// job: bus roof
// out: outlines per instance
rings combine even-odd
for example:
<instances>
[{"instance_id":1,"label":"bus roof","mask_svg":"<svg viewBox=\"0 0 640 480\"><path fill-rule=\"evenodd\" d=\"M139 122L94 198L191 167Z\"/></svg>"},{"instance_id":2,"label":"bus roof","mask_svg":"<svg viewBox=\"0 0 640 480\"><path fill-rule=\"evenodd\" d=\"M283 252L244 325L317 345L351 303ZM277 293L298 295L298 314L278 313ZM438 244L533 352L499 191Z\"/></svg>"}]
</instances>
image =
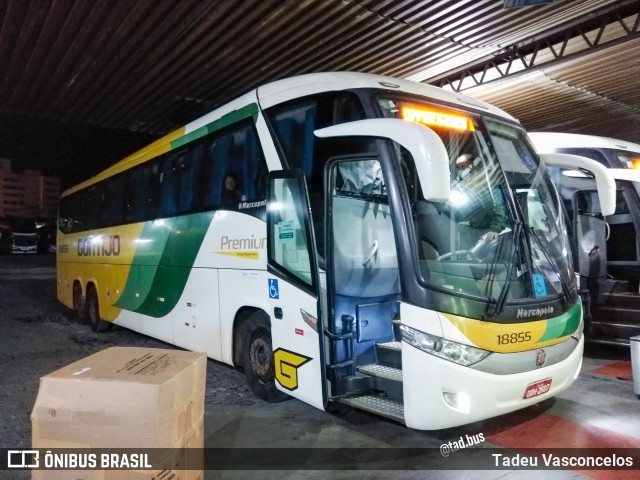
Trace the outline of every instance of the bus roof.
<instances>
[{"instance_id":1,"label":"bus roof","mask_svg":"<svg viewBox=\"0 0 640 480\"><path fill-rule=\"evenodd\" d=\"M328 72L307 74L276 81L257 87L232 101L177 129L130 155L93 177L63 192L62 197L126 170L131 167L172 150L172 143L209 124L250 104L259 102L262 109L293 99L326 91L336 91L359 88L369 88L384 89L425 96L437 100L506 118L513 121L517 120L505 112L482 101L460 94L429 85L386 76L354 72Z\"/></svg>"},{"instance_id":2,"label":"bus roof","mask_svg":"<svg viewBox=\"0 0 640 480\"><path fill-rule=\"evenodd\" d=\"M335 91L358 88L367 88L386 89L392 91L399 91L421 95L452 104L459 104L492 113L499 116L515 119L503 111L487 103L462 94L456 93L430 85L387 76L354 72L329 72L325 73L313 73L280 80L258 87L258 95L261 107L266 108L291 99L326 91Z\"/></svg>"},{"instance_id":3,"label":"bus roof","mask_svg":"<svg viewBox=\"0 0 640 480\"><path fill-rule=\"evenodd\" d=\"M625 141L606 137L582 134L550 132L529 132L530 137L538 151L544 153L560 148L597 148L623 150L638 153L640 153L640 144Z\"/></svg>"}]
</instances>

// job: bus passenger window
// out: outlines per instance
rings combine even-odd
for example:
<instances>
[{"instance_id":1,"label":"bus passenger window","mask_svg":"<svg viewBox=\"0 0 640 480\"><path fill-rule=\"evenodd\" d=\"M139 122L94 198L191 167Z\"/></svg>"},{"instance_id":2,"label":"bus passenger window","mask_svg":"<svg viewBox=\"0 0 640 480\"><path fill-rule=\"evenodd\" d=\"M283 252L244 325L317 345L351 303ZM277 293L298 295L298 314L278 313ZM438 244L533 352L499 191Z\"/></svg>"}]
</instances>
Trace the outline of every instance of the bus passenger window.
<instances>
[{"instance_id":1,"label":"bus passenger window","mask_svg":"<svg viewBox=\"0 0 640 480\"><path fill-rule=\"evenodd\" d=\"M70 207L73 196L61 198L58 219L58 228L64 233L69 233L73 230L70 226Z\"/></svg>"},{"instance_id":2,"label":"bus passenger window","mask_svg":"<svg viewBox=\"0 0 640 480\"><path fill-rule=\"evenodd\" d=\"M61 205L61 212L63 207L64 207L66 219L66 232L72 233L80 231L84 229L84 224L82 220L82 213L85 195L84 196L84 191L79 191L68 197L65 202Z\"/></svg>"},{"instance_id":3,"label":"bus passenger window","mask_svg":"<svg viewBox=\"0 0 640 480\"><path fill-rule=\"evenodd\" d=\"M247 135L245 140L246 144L245 156L243 164L243 174L241 180L241 184L243 196L242 201L254 202L266 200L266 180L268 172L262 149L255 129L252 127L246 129Z\"/></svg>"},{"instance_id":4,"label":"bus passenger window","mask_svg":"<svg viewBox=\"0 0 640 480\"><path fill-rule=\"evenodd\" d=\"M221 174L220 197L220 204L226 208L237 209L243 196L244 182L244 166L246 163L246 131L242 130L234 135L234 140L223 163L219 165Z\"/></svg>"},{"instance_id":5,"label":"bus passenger window","mask_svg":"<svg viewBox=\"0 0 640 480\"><path fill-rule=\"evenodd\" d=\"M246 207L243 202L253 203L263 201L266 195L266 180L267 170L266 163L254 126L249 122L243 122L220 135L220 133L207 141L204 154L204 184L203 203L204 207L209 209L221 207L228 209L235 209L246 210L248 214L257 215L258 213L247 209L253 207Z\"/></svg>"},{"instance_id":6,"label":"bus passenger window","mask_svg":"<svg viewBox=\"0 0 640 480\"><path fill-rule=\"evenodd\" d=\"M204 174L205 184L203 198L203 207L210 209L220 205L221 201L221 193L222 181L221 174L218 173L228 153L231 144L233 140L233 135L225 135L212 138L207 143L203 168L204 168Z\"/></svg>"},{"instance_id":7,"label":"bus passenger window","mask_svg":"<svg viewBox=\"0 0 640 480\"><path fill-rule=\"evenodd\" d=\"M126 222L137 222L148 218L155 208L154 201L155 188L152 184L154 179L152 170L150 165L145 165L140 168L131 171L128 178L127 195L125 218Z\"/></svg>"},{"instance_id":8,"label":"bus passenger window","mask_svg":"<svg viewBox=\"0 0 640 480\"><path fill-rule=\"evenodd\" d=\"M101 198L101 188L97 184L85 190L84 197L83 207L81 212L82 226L83 229L92 229L98 227Z\"/></svg>"},{"instance_id":9,"label":"bus passenger window","mask_svg":"<svg viewBox=\"0 0 640 480\"><path fill-rule=\"evenodd\" d=\"M122 174L109 179L104 183L103 192L103 199L101 209L100 227L120 224L123 220L123 203L126 177Z\"/></svg>"},{"instance_id":10,"label":"bus passenger window","mask_svg":"<svg viewBox=\"0 0 640 480\"><path fill-rule=\"evenodd\" d=\"M323 183L324 164L329 157L319 156L319 144L322 140L315 137L314 130L347 122L363 119L364 114L361 102L355 94L345 92L335 93L331 92L303 99L299 99L287 104L269 109L267 115L273 127L276 138L289 168L297 168L304 172L310 191L315 187L321 190Z\"/></svg>"},{"instance_id":11,"label":"bus passenger window","mask_svg":"<svg viewBox=\"0 0 640 480\"><path fill-rule=\"evenodd\" d=\"M159 217L167 217L196 210L200 183L199 178L202 153L202 144L195 144L188 149L176 152L165 158L160 166L159 181L160 186L159 199Z\"/></svg>"},{"instance_id":12,"label":"bus passenger window","mask_svg":"<svg viewBox=\"0 0 640 480\"><path fill-rule=\"evenodd\" d=\"M178 188L178 211L185 212L194 210L198 207L197 202L199 197L200 177L201 166L203 151L203 146L201 143L191 148L188 154L179 158L175 162L174 170L178 175L174 181Z\"/></svg>"},{"instance_id":13,"label":"bus passenger window","mask_svg":"<svg viewBox=\"0 0 640 480\"><path fill-rule=\"evenodd\" d=\"M161 161L160 165L159 184L160 182L159 203L159 217L169 217L174 215L178 212L177 199L178 191L177 193L176 179L178 176L176 173L176 168L173 156L167 156Z\"/></svg>"},{"instance_id":14,"label":"bus passenger window","mask_svg":"<svg viewBox=\"0 0 640 480\"><path fill-rule=\"evenodd\" d=\"M371 151L368 147L363 147L364 142L357 141L349 144L342 139L322 139L315 137L314 130L347 122L363 119L364 113L360 100L355 94L347 92L332 92L297 100L269 109L267 114L287 167L301 169L307 182L310 203L316 236L316 246L322 262L324 251L324 169L327 160L333 156Z\"/></svg>"}]
</instances>

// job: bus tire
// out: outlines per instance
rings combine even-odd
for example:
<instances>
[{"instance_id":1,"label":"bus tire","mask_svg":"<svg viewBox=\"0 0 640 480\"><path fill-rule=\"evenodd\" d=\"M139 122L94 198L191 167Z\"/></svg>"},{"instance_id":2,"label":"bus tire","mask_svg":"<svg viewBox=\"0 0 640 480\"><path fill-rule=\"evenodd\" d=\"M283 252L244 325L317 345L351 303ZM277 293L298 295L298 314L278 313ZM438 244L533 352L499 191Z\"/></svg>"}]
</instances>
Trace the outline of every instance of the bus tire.
<instances>
[{"instance_id":1,"label":"bus tire","mask_svg":"<svg viewBox=\"0 0 640 480\"><path fill-rule=\"evenodd\" d=\"M86 314L86 303L84 298L82 294L82 289L79 282L75 281L73 285L72 297L73 305L73 311L75 316L81 323L85 323L87 321Z\"/></svg>"},{"instance_id":2,"label":"bus tire","mask_svg":"<svg viewBox=\"0 0 640 480\"><path fill-rule=\"evenodd\" d=\"M250 388L257 397L269 402L279 402L291 398L285 393L277 390L275 383L275 374L269 318L265 312L257 311L241 324L239 330L241 349L241 363Z\"/></svg>"},{"instance_id":3,"label":"bus tire","mask_svg":"<svg viewBox=\"0 0 640 480\"><path fill-rule=\"evenodd\" d=\"M89 324L92 330L97 333L103 333L108 331L112 328L112 323L102 320L99 315L99 304L97 292L94 287L89 287L87 290L86 303L86 307Z\"/></svg>"}]
</instances>

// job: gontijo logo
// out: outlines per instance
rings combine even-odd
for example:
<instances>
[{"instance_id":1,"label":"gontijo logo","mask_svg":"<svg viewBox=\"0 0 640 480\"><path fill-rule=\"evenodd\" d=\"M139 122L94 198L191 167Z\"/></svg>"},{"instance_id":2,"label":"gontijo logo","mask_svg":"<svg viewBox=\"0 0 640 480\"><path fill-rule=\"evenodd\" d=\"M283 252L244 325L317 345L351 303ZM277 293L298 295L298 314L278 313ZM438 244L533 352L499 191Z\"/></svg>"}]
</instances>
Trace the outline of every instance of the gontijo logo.
<instances>
[{"instance_id":1,"label":"gontijo logo","mask_svg":"<svg viewBox=\"0 0 640 480\"><path fill-rule=\"evenodd\" d=\"M91 236L78 239L77 246L77 252L78 256L116 256L120 255L121 245L121 240L119 235L113 235L105 236L99 235L97 236Z\"/></svg>"},{"instance_id":2,"label":"gontijo logo","mask_svg":"<svg viewBox=\"0 0 640 480\"><path fill-rule=\"evenodd\" d=\"M298 369L313 359L281 348L276 349L274 352L275 375L278 382L285 388L290 391L292 391L298 388Z\"/></svg>"}]
</instances>

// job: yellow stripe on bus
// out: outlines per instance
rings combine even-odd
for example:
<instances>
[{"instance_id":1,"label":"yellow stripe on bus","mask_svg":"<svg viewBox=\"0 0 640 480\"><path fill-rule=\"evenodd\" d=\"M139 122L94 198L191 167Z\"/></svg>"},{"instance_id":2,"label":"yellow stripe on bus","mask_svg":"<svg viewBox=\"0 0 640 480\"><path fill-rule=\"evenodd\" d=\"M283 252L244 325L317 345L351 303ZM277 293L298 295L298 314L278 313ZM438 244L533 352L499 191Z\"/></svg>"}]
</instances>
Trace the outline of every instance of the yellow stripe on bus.
<instances>
[{"instance_id":1,"label":"yellow stripe on bus","mask_svg":"<svg viewBox=\"0 0 640 480\"><path fill-rule=\"evenodd\" d=\"M549 319L520 323L510 323L506 324L482 321L445 313L441 313L443 317L450 322L466 337L478 347L489 351L501 353L510 353L524 351L549 346L562 342L571 335L567 335L556 338L540 341L547 329Z\"/></svg>"},{"instance_id":2,"label":"yellow stripe on bus","mask_svg":"<svg viewBox=\"0 0 640 480\"><path fill-rule=\"evenodd\" d=\"M253 260L259 260L259 251L217 251L216 254L224 255L228 256L237 257Z\"/></svg>"}]
</instances>

